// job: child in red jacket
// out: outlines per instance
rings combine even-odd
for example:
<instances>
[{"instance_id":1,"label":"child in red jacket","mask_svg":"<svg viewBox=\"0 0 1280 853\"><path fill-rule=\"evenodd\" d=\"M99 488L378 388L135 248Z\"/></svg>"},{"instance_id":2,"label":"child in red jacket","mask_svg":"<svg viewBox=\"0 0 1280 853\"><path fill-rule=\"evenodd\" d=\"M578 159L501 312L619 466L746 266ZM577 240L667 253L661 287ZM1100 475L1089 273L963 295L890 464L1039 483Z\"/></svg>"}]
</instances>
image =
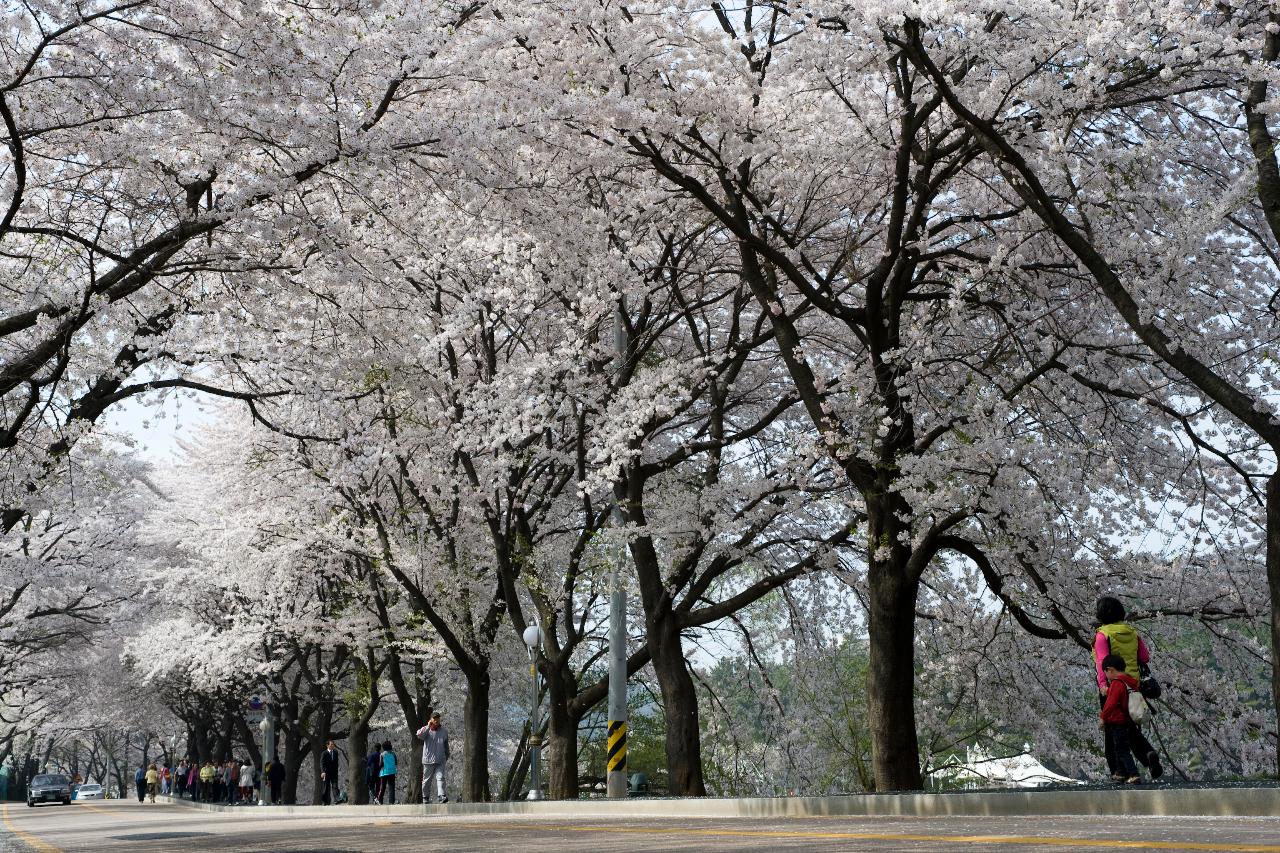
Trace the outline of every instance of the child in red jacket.
<instances>
[{"instance_id":1,"label":"child in red jacket","mask_svg":"<svg viewBox=\"0 0 1280 853\"><path fill-rule=\"evenodd\" d=\"M1100 715L1106 738L1114 749L1118 773L1114 778L1127 784L1137 784L1141 782L1129 742L1129 727L1131 722L1128 709L1128 694L1130 690L1136 691L1139 687L1138 681L1126 673L1126 664L1123 658L1117 655L1107 655L1100 664L1108 682L1108 690Z\"/></svg>"}]
</instances>

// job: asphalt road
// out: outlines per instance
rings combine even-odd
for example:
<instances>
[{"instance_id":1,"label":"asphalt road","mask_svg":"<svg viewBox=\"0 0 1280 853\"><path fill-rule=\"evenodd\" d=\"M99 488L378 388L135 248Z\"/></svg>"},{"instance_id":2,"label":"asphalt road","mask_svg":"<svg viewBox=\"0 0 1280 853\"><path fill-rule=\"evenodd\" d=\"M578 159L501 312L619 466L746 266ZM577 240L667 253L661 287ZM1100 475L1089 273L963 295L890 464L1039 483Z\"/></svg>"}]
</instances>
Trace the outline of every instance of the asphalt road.
<instances>
[{"instance_id":1,"label":"asphalt road","mask_svg":"<svg viewBox=\"0 0 1280 853\"><path fill-rule=\"evenodd\" d=\"M511 853L594 853L600 851L895 851L1046 853L1092 850L1231 851L1238 853L1280 853L1280 818L1133 818L1120 821L1081 817L689 819L580 820L515 818L355 818L295 817L251 807L240 813L222 814L199 811L179 805L108 801L31 809L20 803L3 806L2 853L86 853L132 850L181 853L401 853L425 851L507 851Z\"/></svg>"}]
</instances>

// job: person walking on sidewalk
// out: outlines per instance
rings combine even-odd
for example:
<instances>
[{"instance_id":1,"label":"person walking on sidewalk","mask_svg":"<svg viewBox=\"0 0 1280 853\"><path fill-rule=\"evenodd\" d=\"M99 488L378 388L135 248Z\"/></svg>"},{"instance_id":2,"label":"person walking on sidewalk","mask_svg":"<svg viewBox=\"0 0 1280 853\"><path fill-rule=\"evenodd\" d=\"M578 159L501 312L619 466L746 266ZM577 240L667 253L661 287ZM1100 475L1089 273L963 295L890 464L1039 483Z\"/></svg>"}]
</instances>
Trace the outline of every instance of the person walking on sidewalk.
<instances>
[{"instance_id":1,"label":"person walking on sidewalk","mask_svg":"<svg viewBox=\"0 0 1280 853\"><path fill-rule=\"evenodd\" d=\"M274 804L279 804L281 796L281 788L286 776L286 771L278 756L275 756L268 766L266 774L270 792L270 801Z\"/></svg>"},{"instance_id":2,"label":"person walking on sidewalk","mask_svg":"<svg viewBox=\"0 0 1280 853\"><path fill-rule=\"evenodd\" d=\"M437 799L438 803L448 803L445 787L445 769L449 753L449 740L447 732L442 724L440 712L433 712L428 724L417 731L416 736L423 741L422 756L423 771L422 786L422 798L424 803L430 803L432 794L432 781L434 778Z\"/></svg>"},{"instance_id":3,"label":"person walking on sidewalk","mask_svg":"<svg viewBox=\"0 0 1280 853\"><path fill-rule=\"evenodd\" d=\"M381 754L381 766L379 783L379 794L375 802L379 804L395 805L395 789L397 769L397 759L392 747L392 743L388 740L383 743L383 750Z\"/></svg>"},{"instance_id":4,"label":"person walking on sidewalk","mask_svg":"<svg viewBox=\"0 0 1280 853\"><path fill-rule=\"evenodd\" d=\"M330 738L327 742L325 751L321 754L321 779L323 788L322 801L324 805L336 804L339 794L339 755L334 741Z\"/></svg>"},{"instance_id":5,"label":"person walking on sidewalk","mask_svg":"<svg viewBox=\"0 0 1280 853\"><path fill-rule=\"evenodd\" d=\"M1129 712L1129 694L1138 690L1139 682L1125 671L1125 661L1121 656L1112 654L1103 659L1102 667L1108 682L1108 690L1100 715L1100 723L1113 752L1117 770L1117 780L1127 784L1138 784L1141 780L1130 748L1129 731L1136 728Z\"/></svg>"},{"instance_id":6,"label":"person walking on sidewalk","mask_svg":"<svg viewBox=\"0 0 1280 853\"><path fill-rule=\"evenodd\" d=\"M250 760L246 759L246 761L241 765L239 773L239 780L241 799L243 803L252 805L254 801L253 793L254 789L254 768Z\"/></svg>"},{"instance_id":7,"label":"person walking on sidewalk","mask_svg":"<svg viewBox=\"0 0 1280 853\"><path fill-rule=\"evenodd\" d=\"M146 789L150 801L154 804L159 785L160 774L154 763L150 765L145 774Z\"/></svg>"},{"instance_id":8,"label":"person walking on sidewalk","mask_svg":"<svg viewBox=\"0 0 1280 853\"><path fill-rule=\"evenodd\" d=\"M1095 613L1099 626L1095 635L1093 652L1100 703L1105 704L1109 689L1109 684L1104 672L1103 662L1110 654L1120 657L1125 665L1123 671L1136 681L1141 679L1142 668L1148 665L1150 658L1148 648L1134 627L1125 622L1126 612L1122 603L1114 597L1104 596L1098 600ZM1134 758L1148 769L1153 781L1157 780L1164 774L1159 755L1138 726L1130 722L1125 735ZM1113 739L1104 733L1104 748L1109 772L1114 780L1119 781L1127 777L1123 768L1117 764Z\"/></svg>"},{"instance_id":9,"label":"person walking on sidewalk","mask_svg":"<svg viewBox=\"0 0 1280 853\"><path fill-rule=\"evenodd\" d=\"M368 794L368 802L373 804L377 801L379 790L379 777L381 765L381 757L379 745L375 742L365 760L365 782Z\"/></svg>"},{"instance_id":10,"label":"person walking on sidewalk","mask_svg":"<svg viewBox=\"0 0 1280 853\"><path fill-rule=\"evenodd\" d=\"M146 776L147 770L145 765L140 765L135 774L134 780L138 802L140 803L144 802L146 790Z\"/></svg>"},{"instance_id":11,"label":"person walking on sidewalk","mask_svg":"<svg viewBox=\"0 0 1280 853\"><path fill-rule=\"evenodd\" d=\"M200 788L200 800L204 802L210 802L213 797L213 787L215 771L212 761L206 760L199 772Z\"/></svg>"}]
</instances>

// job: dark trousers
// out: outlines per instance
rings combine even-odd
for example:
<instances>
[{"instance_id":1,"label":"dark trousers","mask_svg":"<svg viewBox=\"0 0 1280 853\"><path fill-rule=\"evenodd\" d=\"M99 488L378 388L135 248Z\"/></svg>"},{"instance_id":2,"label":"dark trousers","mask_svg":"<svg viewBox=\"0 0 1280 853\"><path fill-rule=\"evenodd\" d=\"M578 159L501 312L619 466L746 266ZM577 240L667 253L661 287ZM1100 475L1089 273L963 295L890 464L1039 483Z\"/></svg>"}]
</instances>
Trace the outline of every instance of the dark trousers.
<instances>
[{"instance_id":1,"label":"dark trousers","mask_svg":"<svg viewBox=\"0 0 1280 853\"><path fill-rule=\"evenodd\" d=\"M1116 768L1115 773L1129 778L1137 776L1138 772L1131 749L1131 730L1136 730L1132 723L1111 724L1104 724L1104 735L1110 754L1114 755L1114 759Z\"/></svg>"},{"instance_id":2,"label":"dark trousers","mask_svg":"<svg viewBox=\"0 0 1280 853\"><path fill-rule=\"evenodd\" d=\"M336 803L339 795L339 782L336 771L333 773L325 772L325 778L321 783L323 787L322 800L323 804L327 805Z\"/></svg>"},{"instance_id":3,"label":"dark trousers","mask_svg":"<svg viewBox=\"0 0 1280 853\"><path fill-rule=\"evenodd\" d=\"M395 805L395 792L396 776L393 774L380 777L379 800L383 805Z\"/></svg>"},{"instance_id":4,"label":"dark trousers","mask_svg":"<svg viewBox=\"0 0 1280 853\"><path fill-rule=\"evenodd\" d=\"M1144 767L1150 768L1150 755L1155 752L1154 748L1137 725L1130 722L1125 724L1127 745L1131 756L1131 760L1135 760ZM1118 764L1112 737L1108 736L1104 726L1104 749L1109 773L1114 776L1125 772ZM1105 697L1100 695L1100 706L1105 703ZM1131 776L1136 774L1129 773L1125 776Z\"/></svg>"},{"instance_id":5,"label":"dark trousers","mask_svg":"<svg viewBox=\"0 0 1280 853\"><path fill-rule=\"evenodd\" d=\"M274 804L279 804L280 800L280 783L276 781L270 781L269 784L271 802Z\"/></svg>"},{"instance_id":6,"label":"dark trousers","mask_svg":"<svg viewBox=\"0 0 1280 853\"><path fill-rule=\"evenodd\" d=\"M137 798L140 803L144 802L144 800L146 793L146 781L136 781Z\"/></svg>"}]
</instances>

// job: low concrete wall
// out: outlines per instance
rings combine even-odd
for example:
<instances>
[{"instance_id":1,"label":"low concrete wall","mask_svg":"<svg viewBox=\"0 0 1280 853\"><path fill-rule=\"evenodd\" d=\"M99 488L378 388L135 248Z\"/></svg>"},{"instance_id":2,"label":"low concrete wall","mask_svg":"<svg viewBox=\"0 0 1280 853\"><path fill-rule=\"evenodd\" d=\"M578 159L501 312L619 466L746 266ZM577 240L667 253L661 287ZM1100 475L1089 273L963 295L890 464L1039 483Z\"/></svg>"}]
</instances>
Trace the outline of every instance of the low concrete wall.
<instances>
[{"instance_id":1,"label":"low concrete wall","mask_svg":"<svg viewBox=\"0 0 1280 853\"><path fill-rule=\"evenodd\" d=\"M1074 790L897 794L814 797L716 799L712 798L551 801L537 802L455 803L442 805L231 806L206 804L163 798L172 803L215 812L261 814L268 810L283 817L502 816L518 815L542 818L670 817L693 818L853 816L899 816L922 817L957 816L1086 815L1215 816L1280 816L1280 787L1266 788L1129 788Z\"/></svg>"}]
</instances>

